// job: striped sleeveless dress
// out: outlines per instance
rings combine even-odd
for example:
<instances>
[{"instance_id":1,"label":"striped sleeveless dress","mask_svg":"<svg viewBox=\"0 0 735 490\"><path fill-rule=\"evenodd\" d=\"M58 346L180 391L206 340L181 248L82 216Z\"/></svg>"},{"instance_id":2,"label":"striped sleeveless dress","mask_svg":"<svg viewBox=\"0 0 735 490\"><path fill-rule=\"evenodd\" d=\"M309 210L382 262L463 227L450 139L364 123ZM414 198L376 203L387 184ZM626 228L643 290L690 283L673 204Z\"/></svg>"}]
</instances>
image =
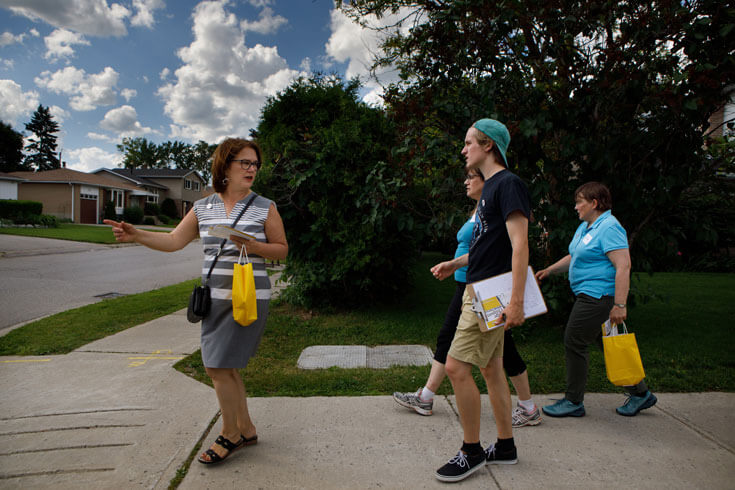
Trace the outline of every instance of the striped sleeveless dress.
<instances>
[{"instance_id":1,"label":"striped sleeveless dress","mask_svg":"<svg viewBox=\"0 0 735 490\"><path fill-rule=\"evenodd\" d=\"M208 281L212 300L210 313L203 319L201 327L201 352L204 366L212 368L244 368L258 348L266 323L271 292L271 285L266 270L264 258L250 253L248 258L253 264L257 303L258 320L247 326L242 326L233 320L231 295L233 268L240 254L240 248L229 239L225 244ZM205 256L202 271L202 281L204 281L221 242L221 238L208 235L208 229L212 226L219 224L230 226L247 202L255 195L253 202L237 223L235 228L255 236L258 241L267 242L264 227L272 201L252 192L237 203L227 216L223 200L215 193L194 203L194 211L197 219Z\"/></svg>"}]
</instances>

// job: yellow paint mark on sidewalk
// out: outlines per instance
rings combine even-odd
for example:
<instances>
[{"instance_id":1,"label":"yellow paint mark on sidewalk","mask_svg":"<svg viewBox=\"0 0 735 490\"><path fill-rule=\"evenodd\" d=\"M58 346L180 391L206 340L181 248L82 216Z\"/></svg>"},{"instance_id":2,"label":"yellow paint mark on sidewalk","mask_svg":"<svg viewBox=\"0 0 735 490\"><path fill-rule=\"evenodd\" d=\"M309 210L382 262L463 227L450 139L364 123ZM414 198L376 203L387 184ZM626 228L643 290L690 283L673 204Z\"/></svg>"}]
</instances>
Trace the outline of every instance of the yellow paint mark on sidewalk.
<instances>
[{"instance_id":1,"label":"yellow paint mark on sidewalk","mask_svg":"<svg viewBox=\"0 0 735 490\"><path fill-rule=\"evenodd\" d=\"M129 364L129 367L138 367L146 364L150 360L179 360L184 358L184 356L157 356L154 354L172 354L172 350L168 349L166 350L157 350L152 352L150 356L130 357L127 359L134 361Z\"/></svg>"},{"instance_id":2,"label":"yellow paint mark on sidewalk","mask_svg":"<svg viewBox=\"0 0 735 490\"><path fill-rule=\"evenodd\" d=\"M42 362L49 362L52 360L50 359L24 359L22 360L4 360L0 361L0 363L23 363Z\"/></svg>"}]
</instances>

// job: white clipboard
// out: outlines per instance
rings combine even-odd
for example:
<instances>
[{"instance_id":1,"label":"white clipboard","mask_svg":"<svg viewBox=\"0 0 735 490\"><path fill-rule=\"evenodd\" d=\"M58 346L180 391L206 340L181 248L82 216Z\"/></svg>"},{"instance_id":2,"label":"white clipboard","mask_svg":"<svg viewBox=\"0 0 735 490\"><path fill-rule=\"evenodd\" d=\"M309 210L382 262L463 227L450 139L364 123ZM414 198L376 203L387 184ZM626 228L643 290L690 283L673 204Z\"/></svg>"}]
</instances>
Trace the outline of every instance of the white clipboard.
<instances>
[{"instance_id":1,"label":"white clipboard","mask_svg":"<svg viewBox=\"0 0 735 490\"><path fill-rule=\"evenodd\" d=\"M505 322L501 314L506 305L510 303L512 288L512 271L486 279L468 284L468 292L472 300L472 309L477 314L481 331L489 331L504 326ZM524 319L547 313L547 308L543 296L537 283L533 269L529 265L526 280L524 295Z\"/></svg>"}]
</instances>

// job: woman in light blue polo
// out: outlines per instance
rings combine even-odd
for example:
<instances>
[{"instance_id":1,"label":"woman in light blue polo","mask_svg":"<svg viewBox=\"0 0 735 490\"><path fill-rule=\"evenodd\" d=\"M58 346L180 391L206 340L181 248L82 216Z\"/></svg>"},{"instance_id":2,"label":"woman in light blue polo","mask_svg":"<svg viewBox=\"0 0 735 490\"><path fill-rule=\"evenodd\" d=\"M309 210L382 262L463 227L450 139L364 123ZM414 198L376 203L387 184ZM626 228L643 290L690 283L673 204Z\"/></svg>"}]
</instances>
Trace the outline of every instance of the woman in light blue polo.
<instances>
[{"instance_id":1,"label":"woman in light blue polo","mask_svg":"<svg viewBox=\"0 0 735 490\"><path fill-rule=\"evenodd\" d=\"M583 401L588 371L588 347L595 342L602 349L601 325L609 319L615 324L621 324L627 317L626 303L629 290L631 264L626 231L611 213L611 193L605 185L597 182L588 182L575 190L575 209L582 221L569 246L569 254L552 265L538 272L535 278L542 280L552 274L569 272L570 285L576 297L565 331L564 339L567 375L565 398L542 408L544 413L552 417L585 416ZM635 386L626 387L629 397L625 404L615 410L619 415L633 416L642 410L652 407L657 400L643 380Z\"/></svg>"}]
</instances>

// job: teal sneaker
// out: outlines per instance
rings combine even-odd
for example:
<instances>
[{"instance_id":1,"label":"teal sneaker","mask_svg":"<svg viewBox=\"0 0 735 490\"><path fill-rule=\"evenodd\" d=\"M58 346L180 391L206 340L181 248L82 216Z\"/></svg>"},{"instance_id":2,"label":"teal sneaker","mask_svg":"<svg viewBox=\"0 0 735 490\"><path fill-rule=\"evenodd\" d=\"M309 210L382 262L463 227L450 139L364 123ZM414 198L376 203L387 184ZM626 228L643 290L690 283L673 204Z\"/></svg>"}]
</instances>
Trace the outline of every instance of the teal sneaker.
<instances>
[{"instance_id":1,"label":"teal sneaker","mask_svg":"<svg viewBox=\"0 0 735 490\"><path fill-rule=\"evenodd\" d=\"M581 417L585 415L585 409L583 403L574 403L564 398L556 401L556 403L542 407L542 411L547 415L553 417L565 417L569 416L576 417Z\"/></svg>"},{"instance_id":2,"label":"teal sneaker","mask_svg":"<svg viewBox=\"0 0 735 490\"><path fill-rule=\"evenodd\" d=\"M616 412L621 415L631 417L637 415L642 410L647 409L655 405L657 401L657 397L648 390L646 393L640 396L633 395L629 395L625 403L621 407L616 408Z\"/></svg>"}]
</instances>

